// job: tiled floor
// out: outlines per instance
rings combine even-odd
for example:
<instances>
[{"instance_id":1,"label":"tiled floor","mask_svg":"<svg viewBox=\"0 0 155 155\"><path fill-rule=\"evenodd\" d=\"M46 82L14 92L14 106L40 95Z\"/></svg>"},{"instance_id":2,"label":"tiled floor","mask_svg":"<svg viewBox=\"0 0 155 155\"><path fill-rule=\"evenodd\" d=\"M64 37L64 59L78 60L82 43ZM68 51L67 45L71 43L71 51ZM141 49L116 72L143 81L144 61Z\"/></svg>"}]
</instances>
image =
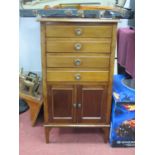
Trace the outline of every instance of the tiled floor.
<instances>
[{"instance_id":1,"label":"tiled floor","mask_svg":"<svg viewBox=\"0 0 155 155\"><path fill-rule=\"evenodd\" d=\"M29 111L26 112L20 115L20 150L19 154L22 155L134 155L135 148L113 148L108 144L104 144L103 141L103 134L99 129L81 128L73 128L75 129L70 128L58 129L56 128L51 131L50 139L51 143L47 144L45 143L44 132L42 125L43 124L42 119L39 119L39 120L35 127L31 127L31 124L29 115Z\"/></svg>"}]
</instances>

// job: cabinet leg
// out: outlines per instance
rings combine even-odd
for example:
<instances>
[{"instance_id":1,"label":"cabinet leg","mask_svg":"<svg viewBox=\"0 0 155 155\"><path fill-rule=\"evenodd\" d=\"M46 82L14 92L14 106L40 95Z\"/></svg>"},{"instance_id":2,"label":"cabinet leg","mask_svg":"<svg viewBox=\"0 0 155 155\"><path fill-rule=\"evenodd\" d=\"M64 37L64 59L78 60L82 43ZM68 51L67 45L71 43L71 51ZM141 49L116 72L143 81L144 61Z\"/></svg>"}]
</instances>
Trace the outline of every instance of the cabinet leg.
<instances>
[{"instance_id":1,"label":"cabinet leg","mask_svg":"<svg viewBox=\"0 0 155 155\"><path fill-rule=\"evenodd\" d=\"M107 143L108 143L109 139L109 128L103 128L104 136L104 142Z\"/></svg>"},{"instance_id":2,"label":"cabinet leg","mask_svg":"<svg viewBox=\"0 0 155 155\"><path fill-rule=\"evenodd\" d=\"M49 143L49 136L51 128L49 127L45 127L45 137L46 143Z\"/></svg>"}]
</instances>

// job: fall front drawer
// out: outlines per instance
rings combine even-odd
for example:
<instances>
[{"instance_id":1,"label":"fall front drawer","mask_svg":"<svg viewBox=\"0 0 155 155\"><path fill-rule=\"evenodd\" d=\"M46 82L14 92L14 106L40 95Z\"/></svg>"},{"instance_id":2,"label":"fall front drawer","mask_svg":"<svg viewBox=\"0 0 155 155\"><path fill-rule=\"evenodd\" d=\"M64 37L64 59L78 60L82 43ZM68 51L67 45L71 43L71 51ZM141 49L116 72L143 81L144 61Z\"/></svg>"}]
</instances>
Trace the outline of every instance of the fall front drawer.
<instances>
[{"instance_id":1,"label":"fall front drawer","mask_svg":"<svg viewBox=\"0 0 155 155\"><path fill-rule=\"evenodd\" d=\"M66 38L72 37L72 38L76 37L85 38L90 38L88 37L92 38L105 37L112 37L112 25L110 25L106 24L101 26L97 25L95 25L83 26L79 24L80 25L67 25L61 24L57 25L47 24L46 27L46 36L49 37L57 37L64 38L68 37Z\"/></svg>"},{"instance_id":2,"label":"fall front drawer","mask_svg":"<svg viewBox=\"0 0 155 155\"><path fill-rule=\"evenodd\" d=\"M107 38L98 38L94 39L90 38L57 38L47 38L46 41L46 51L49 52L62 52L66 53L67 52L84 52L105 53L110 53L111 49L111 39Z\"/></svg>"},{"instance_id":3,"label":"fall front drawer","mask_svg":"<svg viewBox=\"0 0 155 155\"><path fill-rule=\"evenodd\" d=\"M78 67L86 67L90 68L90 67L94 68L98 67L103 68L109 68L109 62L110 58L109 55L99 54L88 54L78 53L74 53L58 54L53 53L51 54L47 54L47 67Z\"/></svg>"},{"instance_id":4,"label":"fall front drawer","mask_svg":"<svg viewBox=\"0 0 155 155\"><path fill-rule=\"evenodd\" d=\"M57 81L62 82L62 81L65 82L73 82L77 81L86 82L95 82L93 81L100 82L98 81L103 82L107 82L109 78L109 71L97 70L79 69L81 70L75 69L62 69L58 68L60 69L47 69L47 81L52 82L52 81L55 82L59 82Z\"/></svg>"}]
</instances>

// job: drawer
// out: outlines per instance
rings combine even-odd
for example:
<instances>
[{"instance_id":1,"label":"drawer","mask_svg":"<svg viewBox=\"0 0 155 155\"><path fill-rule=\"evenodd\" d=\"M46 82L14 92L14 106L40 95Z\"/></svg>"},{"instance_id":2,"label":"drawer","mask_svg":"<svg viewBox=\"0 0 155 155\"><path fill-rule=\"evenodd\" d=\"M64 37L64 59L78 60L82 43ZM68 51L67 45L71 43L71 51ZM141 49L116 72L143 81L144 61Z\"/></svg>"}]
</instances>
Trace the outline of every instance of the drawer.
<instances>
[{"instance_id":1,"label":"drawer","mask_svg":"<svg viewBox=\"0 0 155 155\"><path fill-rule=\"evenodd\" d=\"M111 47L111 39L104 38L94 39L88 38L86 39L82 38L78 39L70 38L58 38L60 39L54 38L47 38L46 41L46 48L47 52L78 52L84 52L105 53L110 53Z\"/></svg>"},{"instance_id":2,"label":"drawer","mask_svg":"<svg viewBox=\"0 0 155 155\"><path fill-rule=\"evenodd\" d=\"M95 67L109 68L109 62L110 58L109 55L99 54L83 54L75 53L57 54L53 53L55 54L47 54L47 67L61 67L86 67L97 68Z\"/></svg>"},{"instance_id":3,"label":"drawer","mask_svg":"<svg viewBox=\"0 0 155 155\"><path fill-rule=\"evenodd\" d=\"M91 38L104 37L111 37L112 35L112 25L102 25L98 26L94 25L90 26L72 25L53 25L47 24L46 27L46 36L49 37L61 37L59 38L63 37L65 38L72 37L70 38L75 37Z\"/></svg>"},{"instance_id":4,"label":"drawer","mask_svg":"<svg viewBox=\"0 0 155 155\"><path fill-rule=\"evenodd\" d=\"M47 81L50 82L76 82L74 81L80 82L78 81L83 82L107 82L109 78L109 71L97 70L79 69L81 70L77 69L64 69L60 68L58 69L47 69Z\"/></svg>"}]
</instances>

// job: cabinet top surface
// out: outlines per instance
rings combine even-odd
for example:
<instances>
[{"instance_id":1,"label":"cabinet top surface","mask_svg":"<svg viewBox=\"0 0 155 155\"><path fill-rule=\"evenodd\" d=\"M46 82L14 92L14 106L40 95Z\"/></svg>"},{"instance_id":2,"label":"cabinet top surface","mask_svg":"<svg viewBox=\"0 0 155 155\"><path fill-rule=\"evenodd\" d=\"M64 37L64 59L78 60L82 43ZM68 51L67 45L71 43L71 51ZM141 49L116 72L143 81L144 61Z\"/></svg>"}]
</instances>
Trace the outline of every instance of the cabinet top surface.
<instances>
[{"instance_id":1,"label":"cabinet top surface","mask_svg":"<svg viewBox=\"0 0 155 155\"><path fill-rule=\"evenodd\" d=\"M42 22L90 22L105 23L115 23L119 22L119 19L115 19L101 18L96 19L92 18L37 18L37 21Z\"/></svg>"}]
</instances>

